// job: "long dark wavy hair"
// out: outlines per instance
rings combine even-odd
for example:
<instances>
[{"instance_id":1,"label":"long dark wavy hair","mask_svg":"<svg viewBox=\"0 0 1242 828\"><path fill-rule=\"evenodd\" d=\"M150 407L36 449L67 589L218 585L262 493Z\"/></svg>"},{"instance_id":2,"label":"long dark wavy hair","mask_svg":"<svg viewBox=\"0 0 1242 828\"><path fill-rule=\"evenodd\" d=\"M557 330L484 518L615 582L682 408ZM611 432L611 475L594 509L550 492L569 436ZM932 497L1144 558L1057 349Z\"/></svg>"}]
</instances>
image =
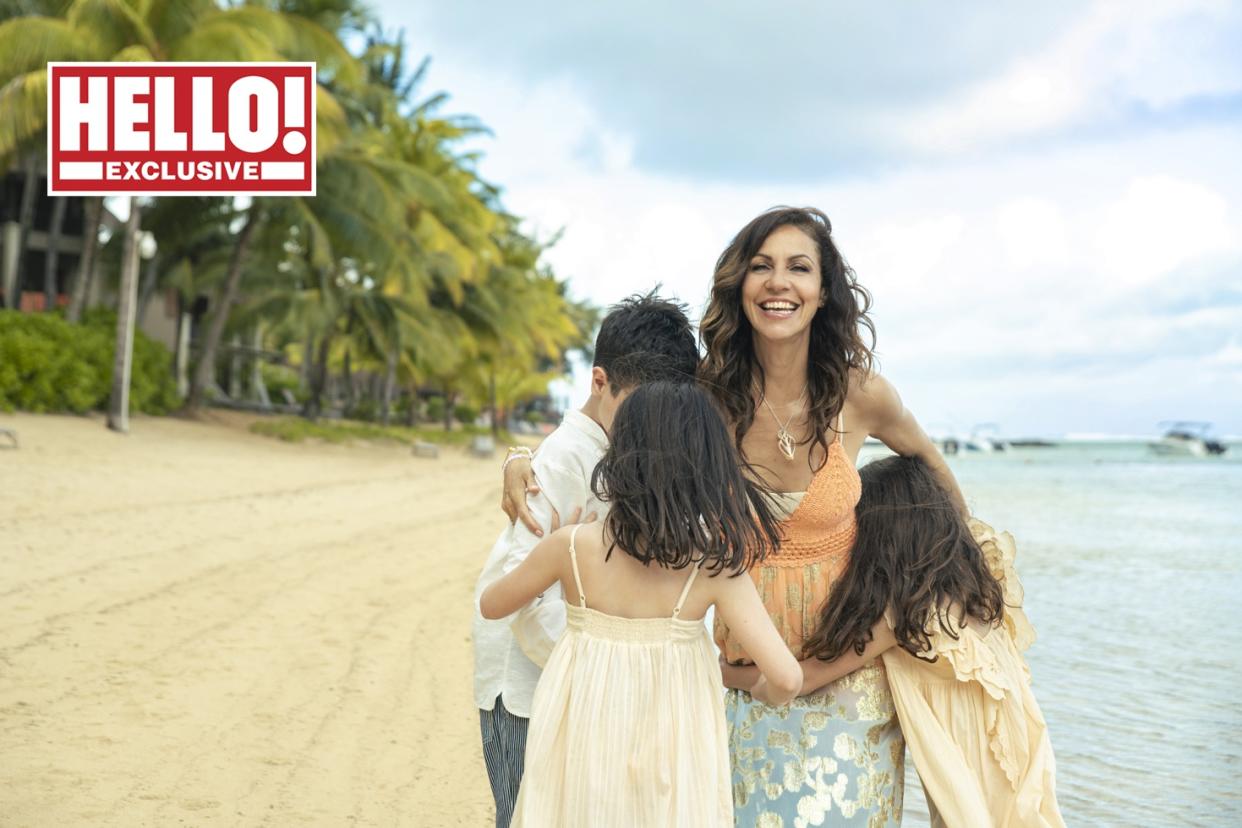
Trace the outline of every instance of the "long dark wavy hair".
<instances>
[{"instance_id":1,"label":"long dark wavy hair","mask_svg":"<svg viewBox=\"0 0 1242 828\"><path fill-rule=\"evenodd\" d=\"M727 570L734 575L744 572L779 545L780 530L764 489L743 475L743 464L721 416L708 394L693 383L660 381L639 385L619 407L610 433L610 446L592 474L591 487L597 497L611 505L604 526L608 544L606 560L617 547L645 565L652 563L678 570L699 561L712 574Z\"/></svg>"},{"instance_id":2,"label":"long dark wavy hair","mask_svg":"<svg viewBox=\"0 0 1242 828\"><path fill-rule=\"evenodd\" d=\"M700 325L700 336L707 354L700 367L700 381L712 392L733 424L738 448L753 422L756 408L753 390L757 381L762 389L764 376L753 349L752 326L742 310L742 285L754 257L773 230L786 225L799 228L817 243L824 305L817 310L811 324L808 382L810 432L802 443L817 443L826 457L833 421L845 402L851 368L869 376L874 362L875 328L868 314L872 299L834 244L830 219L816 208L776 207L756 217L737 234L717 260L709 303Z\"/></svg>"},{"instance_id":3,"label":"long dark wavy hair","mask_svg":"<svg viewBox=\"0 0 1242 828\"><path fill-rule=\"evenodd\" d=\"M989 624L1002 620L1004 609L1002 587L987 566L984 555L951 498L924 461L916 457L894 456L870 463L861 470L862 496L856 508L858 530L849 565L826 602L818 629L805 643L803 656L832 660L851 650L860 655L871 638L871 628L891 607L897 644L916 656L930 649L929 623L934 615L953 638L969 616ZM953 609L960 610L960 617L953 618Z\"/></svg>"}]
</instances>

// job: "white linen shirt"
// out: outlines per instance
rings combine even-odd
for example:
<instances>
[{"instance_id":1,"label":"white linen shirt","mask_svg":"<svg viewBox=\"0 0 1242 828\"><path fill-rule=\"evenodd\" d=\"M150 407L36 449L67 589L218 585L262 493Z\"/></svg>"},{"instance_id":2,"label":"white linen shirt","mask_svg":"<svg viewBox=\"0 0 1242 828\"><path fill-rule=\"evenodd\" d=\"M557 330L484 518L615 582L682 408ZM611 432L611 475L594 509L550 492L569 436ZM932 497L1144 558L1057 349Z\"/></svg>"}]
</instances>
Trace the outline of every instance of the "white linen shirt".
<instances>
[{"instance_id":1,"label":"white linen shirt","mask_svg":"<svg viewBox=\"0 0 1242 828\"><path fill-rule=\"evenodd\" d=\"M497 696L502 696L506 710L519 717L529 718L534 691L544 663L566 626L565 600L559 580L523 609L501 620L484 620L478 607L481 594L489 585L517 567L540 540L519 521L501 533L486 562L475 588L473 636L475 666L474 683L476 706L482 710L493 710ZM528 505L537 522L546 529L550 526L553 507L564 522L576 508L583 507L583 516L595 511L602 521L606 509L589 489L593 470L607 449L607 436L601 426L579 410L568 410L560 426L541 443L531 463L542 493L529 498Z\"/></svg>"}]
</instances>

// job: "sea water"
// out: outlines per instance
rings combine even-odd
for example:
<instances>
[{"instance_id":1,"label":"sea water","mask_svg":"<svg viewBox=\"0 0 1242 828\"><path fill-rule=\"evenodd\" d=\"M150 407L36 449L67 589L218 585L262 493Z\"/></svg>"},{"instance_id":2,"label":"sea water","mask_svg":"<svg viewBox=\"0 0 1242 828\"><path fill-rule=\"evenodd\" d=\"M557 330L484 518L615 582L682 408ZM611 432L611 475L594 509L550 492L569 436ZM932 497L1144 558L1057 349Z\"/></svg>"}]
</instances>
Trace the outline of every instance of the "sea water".
<instances>
[{"instance_id":1,"label":"sea water","mask_svg":"<svg viewBox=\"0 0 1242 828\"><path fill-rule=\"evenodd\" d=\"M1035 693L1047 720L1057 764L1057 790L1065 820L1069 826L1242 826L1242 445L1234 444L1224 458L1170 458L1154 456L1143 443L1070 443L1051 448L1022 448L994 454L961 454L947 458L975 515L997 528L1011 531L1017 540L1017 568L1026 590L1026 611L1039 636L1027 654ZM928 816L917 777L908 756L904 825L927 826ZM860 463L877 453L868 446Z\"/></svg>"}]
</instances>

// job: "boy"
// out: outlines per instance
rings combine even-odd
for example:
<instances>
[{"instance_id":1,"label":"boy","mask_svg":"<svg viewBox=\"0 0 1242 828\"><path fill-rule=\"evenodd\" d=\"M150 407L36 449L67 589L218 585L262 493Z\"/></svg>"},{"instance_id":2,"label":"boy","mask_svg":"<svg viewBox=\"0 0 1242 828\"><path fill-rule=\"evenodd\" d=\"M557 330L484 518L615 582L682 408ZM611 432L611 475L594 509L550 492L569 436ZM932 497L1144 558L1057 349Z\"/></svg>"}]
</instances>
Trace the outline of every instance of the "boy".
<instances>
[{"instance_id":1,"label":"boy","mask_svg":"<svg viewBox=\"0 0 1242 828\"><path fill-rule=\"evenodd\" d=\"M607 448L607 434L618 407L638 383L662 380L693 382L699 358L694 333L681 306L651 294L630 298L614 306L602 322L595 346L590 397L580 410L567 412L561 425L543 441L531 464L541 490L528 501L532 514L543 526L554 526L560 515L572 518L594 512L601 515L605 507L591 494L591 473ZM475 656L475 695L480 714L484 758L495 802L497 828L508 828L522 775L526 735L532 697L543 665L566 624L563 597L559 583L548 589L534 603L510 617L496 621L484 621L477 606L485 587L519 565L541 538L520 522L500 534L476 585L473 637Z\"/></svg>"}]
</instances>

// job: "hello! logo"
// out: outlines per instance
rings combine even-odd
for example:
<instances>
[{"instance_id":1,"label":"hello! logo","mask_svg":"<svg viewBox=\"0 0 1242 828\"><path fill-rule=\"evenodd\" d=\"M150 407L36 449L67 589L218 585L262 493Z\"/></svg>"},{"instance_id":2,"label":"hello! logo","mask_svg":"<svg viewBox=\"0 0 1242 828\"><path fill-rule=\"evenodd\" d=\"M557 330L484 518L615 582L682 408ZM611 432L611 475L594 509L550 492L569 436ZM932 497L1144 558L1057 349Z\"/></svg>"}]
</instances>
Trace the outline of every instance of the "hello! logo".
<instances>
[{"instance_id":1,"label":"hello! logo","mask_svg":"<svg viewBox=\"0 0 1242 828\"><path fill-rule=\"evenodd\" d=\"M312 63L63 63L48 63L48 195L250 195L315 196L316 64Z\"/></svg>"}]
</instances>

